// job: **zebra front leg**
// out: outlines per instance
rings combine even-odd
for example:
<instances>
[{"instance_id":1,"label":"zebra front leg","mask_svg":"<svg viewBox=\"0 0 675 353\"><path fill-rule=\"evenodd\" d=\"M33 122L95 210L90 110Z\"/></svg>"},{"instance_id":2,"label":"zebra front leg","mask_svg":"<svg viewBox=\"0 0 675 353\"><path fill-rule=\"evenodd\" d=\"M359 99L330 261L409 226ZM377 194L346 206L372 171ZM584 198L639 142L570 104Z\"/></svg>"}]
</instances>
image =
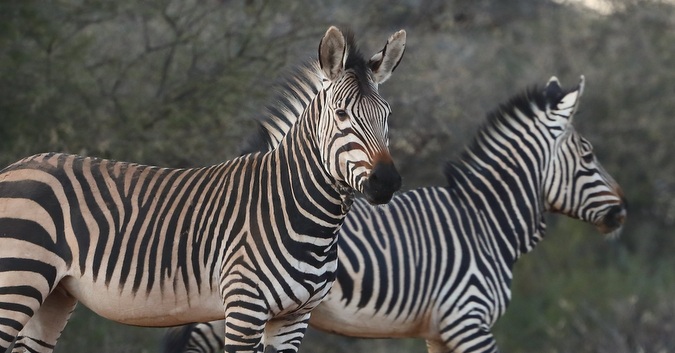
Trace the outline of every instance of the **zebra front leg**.
<instances>
[{"instance_id":1,"label":"zebra front leg","mask_svg":"<svg viewBox=\"0 0 675 353\"><path fill-rule=\"evenodd\" d=\"M265 322L262 320L253 320L249 315L242 312L238 312L227 316L225 323L224 349L225 353L260 353L263 349L262 339L264 330Z\"/></svg>"},{"instance_id":2,"label":"zebra front leg","mask_svg":"<svg viewBox=\"0 0 675 353\"><path fill-rule=\"evenodd\" d=\"M265 329L265 336L264 340L265 348L265 353L296 353L304 336L307 327L310 313L299 315L294 315L272 320L267 325Z\"/></svg>"},{"instance_id":3,"label":"zebra front leg","mask_svg":"<svg viewBox=\"0 0 675 353\"><path fill-rule=\"evenodd\" d=\"M494 337L490 331L490 327L486 324L478 316L470 316L470 317L457 320L447 321L444 322L440 333L441 341L427 341L428 353L498 353L498 348Z\"/></svg>"},{"instance_id":4,"label":"zebra front leg","mask_svg":"<svg viewBox=\"0 0 675 353\"><path fill-rule=\"evenodd\" d=\"M430 353L444 353L448 352L448 348L444 342L436 340L428 340L430 339L426 340L427 352Z\"/></svg>"},{"instance_id":5,"label":"zebra front leg","mask_svg":"<svg viewBox=\"0 0 675 353\"><path fill-rule=\"evenodd\" d=\"M227 298L225 305L225 314L224 351L227 353L258 353L263 351L263 334L267 323L270 318L267 307L263 300L250 296L250 292L245 294L240 294L233 290Z\"/></svg>"},{"instance_id":6,"label":"zebra front leg","mask_svg":"<svg viewBox=\"0 0 675 353\"><path fill-rule=\"evenodd\" d=\"M37 311L20 332L12 352L14 353L23 352L34 352L47 353L52 352L60 335L73 311L77 303L77 299L68 294L63 288L57 287L46 299Z\"/></svg>"}]
</instances>

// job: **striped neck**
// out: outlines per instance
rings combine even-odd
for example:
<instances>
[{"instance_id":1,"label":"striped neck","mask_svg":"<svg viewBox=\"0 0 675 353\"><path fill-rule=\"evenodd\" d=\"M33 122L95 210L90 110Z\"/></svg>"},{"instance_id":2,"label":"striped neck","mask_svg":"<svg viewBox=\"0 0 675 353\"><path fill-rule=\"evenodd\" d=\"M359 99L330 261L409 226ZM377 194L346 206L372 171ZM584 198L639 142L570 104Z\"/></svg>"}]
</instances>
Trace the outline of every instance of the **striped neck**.
<instances>
[{"instance_id":1,"label":"striped neck","mask_svg":"<svg viewBox=\"0 0 675 353\"><path fill-rule=\"evenodd\" d=\"M450 191L467 202L472 203L476 210L480 210L483 217L495 218L494 226L489 235L503 240L499 243L502 257L513 264L523 254L532 250L545 234L546 226L544 215L545 210L543 200L542 184L543 180L543 167L548 159L547 148L544 144L546 140L537 126L537 119L517 118L502 116L498 122L493 119L481 129L472 145L465 150L459 161L448 163L445 172ZM507 138L504 130L518 131L517 138Z\"/></svg>"},{"instance_id":2,"label":"striped neck","mask_svg":"<svg viewBox=\"0 0 675 353\"><path fill-rule=\"evenodd\" d=\"M318 119L321 115L321 105L316 103L322 99L323 93L319 93L315 99L283 138L276 149L269 153L272 164L276 164L276 172L279 173L280 186L283 191L290 193L289 198L296 201L293 205L287 205L288 219L299 218L306 218L313 229L307 228L302 232L301 236L326 238L334 237L345 216L351 205L354 193L352 189L344 186L328 173L323 165L317 141Z\"/></svg>"}]
</instances>

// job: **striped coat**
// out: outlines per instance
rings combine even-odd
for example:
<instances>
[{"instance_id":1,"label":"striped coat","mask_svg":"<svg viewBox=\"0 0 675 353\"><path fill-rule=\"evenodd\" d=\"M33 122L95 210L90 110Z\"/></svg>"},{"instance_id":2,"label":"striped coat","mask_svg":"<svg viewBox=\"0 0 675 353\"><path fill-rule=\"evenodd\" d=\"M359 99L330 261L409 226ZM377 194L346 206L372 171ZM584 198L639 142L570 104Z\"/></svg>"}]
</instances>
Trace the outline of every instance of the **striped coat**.
<instances>
[{"instance_id":1,"label":"striped coat","mask_svg":"<svg viewBox=\"0 0 675 353\"><path fill-rule=\"evenodd\" d=\"M337 263L336 234L351 204L354 191L361 191L372 203L386 203L400 186L400 178L388 152L387 123L391 108L377 93L377 84L387 80L398 63L405 47L405 32L400 31L391 36L383 51L366 61L356 47L353 37L331 26L319 45L319 73L322 85L299 116L298 120L273 151L250 154L210 167L187 169L163 168L55 153L36 155L18 162L0 171L0 350L6 349L18 335L13 352L51 352L77 301L108 319L133 325L164 326L225 318L224 346L227 352L260 352L267 346L281 352L297 352L310 313L328 291L334 279Z\"/></svg>"},{"instance_id":2,"label":"striped coat","mask_svg":"<svg viewBox=\"0 0 675 353\"><path fill-rule=\"evenodd\" d=\"M362 201L355 202L340 232L339 243L339 267L336 282L326 298L312 313L310 325L321 330L356 337L418 337L426 340L430 352L495 352L498 348L489 329L505 311L511 298L511 284L514 264L522 255L532 250L544 236L546 228L544 215L548 212L560 213L591 223L604 233L618 233L626 217L625 203L621 189L595 158L590 143L574 130L572 123L584 86L583 81L573 90L563 90L554 77L545 88L534 88L517 95L494 112L458 160L448 163L445 169L448 185L421 188L396 195L388 205L373 207ZM222 323L214 322L188 326L170 331L168 338L182 337L183 341L172 352L213 352L219 345L213 333L222 330Z\"/></svg>"}]
</instances>

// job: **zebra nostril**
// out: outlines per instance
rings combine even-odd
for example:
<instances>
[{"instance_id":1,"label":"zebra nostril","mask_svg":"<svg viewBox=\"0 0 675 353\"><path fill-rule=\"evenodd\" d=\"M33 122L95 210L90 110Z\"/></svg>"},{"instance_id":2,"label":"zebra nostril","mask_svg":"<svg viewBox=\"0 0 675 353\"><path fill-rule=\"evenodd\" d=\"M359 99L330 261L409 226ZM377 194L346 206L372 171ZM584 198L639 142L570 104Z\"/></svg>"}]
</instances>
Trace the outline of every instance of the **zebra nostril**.
<instances>
[{"instance_id":1,"label":"zebra nostril","mask_svg":"<svg viewBox=\"0 0 675 353\"><path fill-rule=\"evenodd\" d=\"M392 198L393 194L401 188L402 181L401 177L393 163L378 163L375 167L365 183L363 192L369 202L376 204L380 204L387 203Z\"/></svg>"},{"instance_id":2,"label":"zebra nostril","mask_svg":"<svg viewBox=\"0 0 675 353\"><path fill-rule=\"evenodd\" d=\"M608 212L604 219L604 222L607 227L613 228L617 228L623 225L627 214L626 209L623 205L616 205L611 208Z\"/></svg>"},{"instance_id":3,"label":"zebra nostril","mask_svg":"<svg viewBox=\"0 0 675 353\"><path fill-rule=\"evenodd\" d=\"M369 182L372 184L379 185L384 188L391 190L392 193L399 190L402 182L401 177L393 163L378 163L369 178Z\"/></svg>"}]
</instances>

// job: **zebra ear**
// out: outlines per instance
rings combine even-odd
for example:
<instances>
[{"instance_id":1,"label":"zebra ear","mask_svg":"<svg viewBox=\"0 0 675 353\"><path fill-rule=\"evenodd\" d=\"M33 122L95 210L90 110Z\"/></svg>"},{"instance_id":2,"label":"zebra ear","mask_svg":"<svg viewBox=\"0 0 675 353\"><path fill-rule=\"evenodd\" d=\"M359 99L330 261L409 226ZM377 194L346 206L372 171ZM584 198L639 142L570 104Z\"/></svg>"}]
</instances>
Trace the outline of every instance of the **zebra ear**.
<instances>
[{"instance_id":1,"label":"zebra ear","mask_svg":"<svg viewBox=\"0 0 675 353\"><path fill-rule=\"evenodd\" d=\"M573 116L577 109L579 104L579 100L583 93L585 81L583 74L580 78L580 83L576 88L568 92L564 92L560 87L558 79L554 76L548 82L545 89L545 94L550 112L571 122Z\"/></svg>"},{"instance_id":2,"label":"zebra ear","mask_svg":"<svg viewBox=\"0 0 675 353\"><path fill-rule=\"evenodd\" d=\"M400 30L389 37L388 41L382 50L374 55L370 60L368 64L373 72L375 83L380 84L384 82L389 78L400 62L404 54L406 42L406 34L405 30Z\"/></svg>"},{"instance_id":3,"label":"zebra ear","mask_svg":"<svg viewBox=\"0 0 675 353\"><path fill-rule=\"evenodd\" d=\"M336 79L341 74L344 69L344 63L346 52L346 42L344 36L340 30L334 26L331 26L327 31L321 41L319 47L319 64L326 78L332 81Z\"/></svg>"}]
</instances>

